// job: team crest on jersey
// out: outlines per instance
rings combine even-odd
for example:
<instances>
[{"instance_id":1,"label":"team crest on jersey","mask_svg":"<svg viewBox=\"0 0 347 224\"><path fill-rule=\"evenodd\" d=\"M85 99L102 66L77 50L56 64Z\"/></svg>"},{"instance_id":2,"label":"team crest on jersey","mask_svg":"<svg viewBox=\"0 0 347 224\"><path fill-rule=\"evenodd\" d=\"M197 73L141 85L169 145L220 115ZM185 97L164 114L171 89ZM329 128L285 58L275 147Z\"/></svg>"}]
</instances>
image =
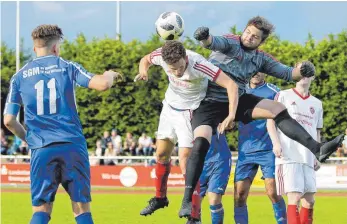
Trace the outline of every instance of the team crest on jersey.
<instances>
[{"instance_id":1,"label":"team crest on jersey","mask_svg":"<svg viewBox=\"0 0 347 224\"><path fill-rule=\"evenodd\" d=\"M315 109L312 107L310 107L310 111L312 115L313 114L315 113Z\"/></svg>"}]
</instances>

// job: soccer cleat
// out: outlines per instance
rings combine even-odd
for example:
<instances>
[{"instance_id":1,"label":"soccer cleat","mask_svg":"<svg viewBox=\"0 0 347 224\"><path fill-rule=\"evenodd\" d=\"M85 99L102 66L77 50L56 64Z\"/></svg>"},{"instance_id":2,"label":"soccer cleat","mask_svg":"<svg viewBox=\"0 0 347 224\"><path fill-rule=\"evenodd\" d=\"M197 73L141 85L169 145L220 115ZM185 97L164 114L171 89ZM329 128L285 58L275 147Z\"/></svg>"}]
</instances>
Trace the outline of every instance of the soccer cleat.
<instances>
[{"instance_id":1,"label":"soccer cleat","mask_svg":"<svg viewBox=\"0 0 347 224\"><path fill-rule=\"evenodd\" d=\"M152 197L148 202L148 206L141 211L140 214L141 215L145 216L150 215L157 210L161 208L168 207L169 203L167 197L162 198Z\"/></svg>"},{"instance_id":2,"label":"soccer cleat","mask_svg":"<svg viewBox=\"0 0 347 224\"><path fill-rule=\"evenodd\" d=\"M182 204L181 208L179 212L179 216L180 218L184 217L189 219L191 218L192 206L192 202L187 202L183 201Z\"/></svg>"},{"instance_id":3,"label":"soccer cleat","mask_svg":"<svg viewBox=\"0 0 347 224\"><path fill-rule=\"evenodd\" d=\"M325 143L321 145L319 155L317 152L316 156L319 162L325 162L326 158L327 160L331 154L336 151L339 146L341 145L344 138L344 134L341 134L331 141Z\"/></svg>"},{"instance_id":4,"label":"soccer cleat","mask_svg":"<svg viewBox=\"0 0 347 224\"><path fill-rule=\"evenodd\" d=\"M192 218L189 218L186 223L187 224L202 224L202 222L200 220Z\"/></svg>"}]
</instances>

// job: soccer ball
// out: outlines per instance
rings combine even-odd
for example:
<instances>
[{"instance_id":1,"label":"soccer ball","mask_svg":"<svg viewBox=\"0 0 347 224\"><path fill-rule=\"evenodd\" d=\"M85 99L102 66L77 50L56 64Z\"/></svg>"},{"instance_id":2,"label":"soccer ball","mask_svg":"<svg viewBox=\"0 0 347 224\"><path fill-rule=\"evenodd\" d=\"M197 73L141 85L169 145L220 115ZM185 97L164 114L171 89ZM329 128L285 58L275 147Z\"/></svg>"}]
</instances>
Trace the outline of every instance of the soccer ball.
<instances>
[{"instance_id":1,"label":"soccer ball","mask_svg":"<svg viewBox=\"0 0 347 224\"><path fill-rule=\"evenodd\" d=\"M183 34L184 30L184 21L183 19L178 13L174 12L163 12L156 21L155 23L157 35L158 34L162 39L167 40L173 40L177 39Z\"/></svg>"}]
</instances>

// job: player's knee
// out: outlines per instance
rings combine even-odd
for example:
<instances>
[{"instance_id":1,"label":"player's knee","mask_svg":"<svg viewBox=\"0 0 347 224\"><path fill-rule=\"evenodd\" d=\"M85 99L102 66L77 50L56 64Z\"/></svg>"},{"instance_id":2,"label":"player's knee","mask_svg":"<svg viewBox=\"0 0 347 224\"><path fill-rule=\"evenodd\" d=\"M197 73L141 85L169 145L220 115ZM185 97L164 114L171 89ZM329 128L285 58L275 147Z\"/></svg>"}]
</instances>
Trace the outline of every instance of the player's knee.
<instances>
[{"instance_id":1,"label":"player's knee","mask_svg":"<svg viewBox=\"0 0 347 224\"><path fill-rule=\"evenodd\" d=\"M315 200L313 195L309 195L311 196L306 197L308 196L304 196L301 201L302 206L306 208L313 208L314 204L315 204Z\"/></svg>"},{"instance_id":2,"label":"player's knee","mask_svg":"<svg viewBox=\"0 0 347 224\"><path fill-rule=\"evenodd\" d=\"M210 144L207 138L203 137L198 137L194 140L194 144L191 152L191 157L194 156L199 155L201 151L203 151L207 152L210 146Z\"/></svg>"},{"instance_id":3,"label":"player's knee","mask_svg":"<svg viewBox=\"0 0 347 224\"><path fill-rule=\"evenodd\" d=\"M166 163L170 161L171 155L171 154L170 150L157 150L156 154L156 158L158 162L162 163Z\"/></svg>"},{"instance_id":4,"label":"player's knee","mask_svg":"<svg viewBox=\"0 0 347 224\"><path fill-rule=\"evenodd\" d=\"M235 199L235 204L239 206L242 206L246 204L247 198L248 195L246 190L238 190L237 193L236 191L234 195Z\"/></svg>"},{"instance_id":5,"label":"player's knee","mask_svg":"<svg viewBox=\"0 0 347 224\"><path fill-rule=\"evenodd\" d=\"M276 189L267 189L267 194L270 199L272 202L276 202L279 201L280 197L281 196L277 195Z\"/></svg>"},{"instance_id":6,"label":"player's knee","mask_svg":"<svg viewBox=\"0 0 347 224\"><path fill-rule=\"evenodd\" d=\"M33 213L40 212L45 212L49 214L50 215L51 215L53 206L53 203L45 203L39 206L32 206L32 209Z\"/></svg>"},{"instance_id":7,"label":"player's knee","mask_svg":"<svg viewBox=\"0 0 347 224\"><path fill-rule=\"evenodd\" d=\"M288 204L293 205L298 204L300 201L302 194L298 192L289 192L291 193L287 193L288 203Z\"/></svg>"},{"instance_id":8,"label":"player's knee","mask_svg":"<svg viewBox=\"0 0 347 224\"><path fill-rule=\"evenodd\" d=\"M273 102L276 103L273 105L275 106L271 108L271 111L273 115L272 119L273 118L274 118L278 115L285 110L286 110L286 107L284 106L285 105L279 102Z\"/></svg>"},{"instance_id":9,"label":"player's knee","mask_svg":"<svg viewBox=\"0 0 347 224\"><path fill-rule=\"evenodd\" d=\"M221 194L218 194L210 192L208 193L209 203L211 205L216 205L221 204L222 196Z\"/></svg>"},{"instance_id":10,"label":"player's knee","mask_svg":"<svg viewBox=\"0 0 347 224\"><path fill-rule=\"evenodd\" d=\"M90 204L89 202L85 203L77 202L72 202L72 206L74 215L75 217L80 215L84 213L90 212Z\"/></svg>"},{"instance_id":11,"label":"player's knee","mask_svg":"<svg viewBox=\"0 0 347 224\"><path fill-rule=\"evenodd\" d=\"M302 207L309 208L313 208L314 204L315 204L315 200L313 199L311 200L303 200L301 201Z\"/></svg>"},{"instance_id":12,"label":"player's knee","mask_svg":"<svg viewBox=\"0 0 347 224\"><path fill-rule=\"evenodd\" d=\"M157 153L156 156L156 160L161 163L166 163L170 161L171 156L170 156L165 153Z\"/></svg>"}]
</instances>

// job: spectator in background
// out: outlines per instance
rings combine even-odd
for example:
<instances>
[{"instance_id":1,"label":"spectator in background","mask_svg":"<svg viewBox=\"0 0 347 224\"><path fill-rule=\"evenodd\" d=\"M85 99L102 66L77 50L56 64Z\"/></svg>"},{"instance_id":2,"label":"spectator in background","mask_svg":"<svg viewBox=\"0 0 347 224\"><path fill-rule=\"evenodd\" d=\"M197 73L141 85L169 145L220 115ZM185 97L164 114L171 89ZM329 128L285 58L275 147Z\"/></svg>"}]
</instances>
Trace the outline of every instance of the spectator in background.
<instances>
[{"instance_id":1,"label":"spectator in background","mask_svg":"<svg viewBox=\"0 0 347 224\"><path fill-rule=\"evenodd\" d=\"M112 141L107 143L107 147L105 151L105 157L112 157L117 155L115 149L114 151L114 147ZM105 159L105 165L116 165L117 163L118 162L114 159Z\"/></svg>"},{"instance_id":2,"label":"spectator in background","mask_svg":"<svg viewBox=\"0 0 347 224\"><path fill-rule=\"evenodd\" d=\"M1 144L1 155L6 155L8 150L8 144L7 137L6 137L3 129L2 128L0 132Z\"/></svg>"},{"instance_id":3,"label":"spectator in background","mask_svg":"<svg viewBox=\"0 0 347 224\"><path fill-rule=\"evenodd\" d=\"M156 152L156 148L157 148L156 144L157 132L155 132L154 137L152 140L151 149L152 147L152 153Z\"/></svg>"},{"instance_id":4,"label":"spectator in background","mask_svg":"<svg viewBox=\"0 0 347 224\"><path fill-rule=\"evenodd\" d=\"M114 148L117 153L117 154L121 154L122 150L122 139L120 135L119 136L116 129L113 129L111 133L111 137Z\"/></svg>"},{"instance_id":5,"label":"spectator in background","mask_svg":"<svg viewBox=\"0 0 347 224\"><path fill-rule=\"evenodd\" d=\"M93 154L93 155L98 156L102 156L103 149L102 148L102 141L98 139L96 142L96 148L94 153ZM103 165L104 163L104 161L100 159L100 160L97 159L95 163L98 165Z\"/></svg>"},{"instance_id":6,"label":"spectator in background","mask_svg":"<svg viewBox=\"0 0 347 224\"><path fill-rule=\"evenodd\" d=\"M347 128L346 130L346 134L343 141L341 146L339 147L338 148L336 152L336 156L339 157L346 157L347 155Z\"/></svg>"},{"instance_id":7,"label":"spectator in background","mask_svg":"<svg viewBox=\"0 0 347 224\"><path fill-rule=\"evenodd\" d=\"M107 144L110 142L112 142L112 139L111 139L109 131L104 131L103 136L102 140L101 138L102 155L103 156L105 155L105 151L107 147Z\"/></svg>"},{"instance_id":8,"label":"spectator in background","mask_svg":"<svg viewBox=\"0 0 347 224\"><path fill-rule=\"evenodd\" d=\"M95 150L94 152L90 152L89 155L89 162L91 166L94 166L99 165L99 160L98 159L94 159L90 157L96 156Z\"/></svg>"},{"instance_id":9,"label":"spectator in background","mask_svg":"<svg viewBox=\"0 0 347 224\"><path fill-rule=\"evenodd\" d=\"M130 155L135 156L136 154L136 141L133 137L133 135L129 132L127 132L126 135L123 146L123 151L126 155Z\"/></svg>"},{"instance_id":10,"label":"spectator in background","mask_svg":"<svg viewBox=\"0 0 347 224\"><path fill-rule=\"evenodd\" d=\"M138 144L137 155L143 155L148 156L152 155L152 150L151 146L152 144L152 140L144 131L138 141Z\"/></svg>"}]
</instances>

